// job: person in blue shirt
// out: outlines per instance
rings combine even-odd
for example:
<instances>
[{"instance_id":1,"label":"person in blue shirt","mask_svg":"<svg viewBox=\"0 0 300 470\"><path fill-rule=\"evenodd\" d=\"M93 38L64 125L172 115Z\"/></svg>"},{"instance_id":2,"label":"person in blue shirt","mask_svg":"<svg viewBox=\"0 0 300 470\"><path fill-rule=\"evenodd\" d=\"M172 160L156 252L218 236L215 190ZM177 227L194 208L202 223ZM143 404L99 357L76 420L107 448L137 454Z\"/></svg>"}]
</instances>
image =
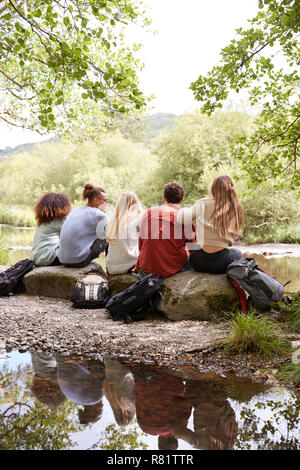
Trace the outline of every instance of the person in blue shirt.
<instances>
[{"instance_id":1,"label":"person in blue shirt","mask_svg":"<svg viewBox=\"0 0 300 470\"><path fill-rule=\"evenodd\" d=\"M34 207L35 218L37 223L37 227L35 231L32 249L31 248L30 258L36 266L55 266L61 264L57 255L59 247L60 232L66 217L72 209L71 202L68 196L64 194L60 194L52 192L48 192L40 198Z\"/></svg>"},{"instance_id":2,"label":"person in blue shirt","mask_svg":"<svg viewBox=\"0 0 300 470\"><path fill-rule=\"evenodd\" d=\"M61 231L58 255L60 262L66 266L73 267L83 267L99 256L101 252L107 248L106 234L105 230L108 219L105 213L107 202L107 197L103 188L95 187L89 183L85 183L82 196L83 200L88 199L87 205L78 207L72 210L67 217L64 223Z\"/></svg>"}]
</instances>

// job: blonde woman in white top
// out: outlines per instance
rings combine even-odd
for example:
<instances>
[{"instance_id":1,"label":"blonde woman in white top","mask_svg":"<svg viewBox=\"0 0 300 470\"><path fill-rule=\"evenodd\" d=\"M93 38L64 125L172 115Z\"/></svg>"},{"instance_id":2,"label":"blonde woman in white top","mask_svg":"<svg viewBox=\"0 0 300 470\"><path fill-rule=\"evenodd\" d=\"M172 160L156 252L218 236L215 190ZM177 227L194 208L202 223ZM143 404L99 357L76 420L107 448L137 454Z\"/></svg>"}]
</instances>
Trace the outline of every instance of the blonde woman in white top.
<instances>
[{"instance_id":1,"label":"blonde woman in white top","mask_svg":"<svg viewBox=\"0 0 300 470\"><path fill-rule=\"evenodd\" d=\"M108 274L114 275L127 273L135 266L139 253L138 243L139 233L139 229L142 213L144 212L141 204L137 196L132 192L126 190L120 197L113 215L107 224L106 229L106 239L109 244L106 260L106 266Z\"/></svg>"}]
</instances>

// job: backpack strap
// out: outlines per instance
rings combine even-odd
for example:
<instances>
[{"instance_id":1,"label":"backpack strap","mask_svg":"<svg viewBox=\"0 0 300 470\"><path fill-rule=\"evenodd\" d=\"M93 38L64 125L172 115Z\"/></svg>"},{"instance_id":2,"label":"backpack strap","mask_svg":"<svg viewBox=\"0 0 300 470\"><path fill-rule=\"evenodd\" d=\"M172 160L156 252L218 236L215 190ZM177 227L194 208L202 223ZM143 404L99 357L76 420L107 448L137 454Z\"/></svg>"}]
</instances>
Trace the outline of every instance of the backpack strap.
<instances>
[{"instance_id":1,"label":"backpack strap","mask_svg":"<svg viewBox=\"0 0 300 470\"><path fill-rule=\"evenodd\" d=\"M232 286L234 287L237 292L238 293L241 304L242 310L242 314L245 314L247 310L247 301L246 296L243 290L239 285L237 281L232 278L227 274L227 279Z\"/></svg>"}]
</instances>

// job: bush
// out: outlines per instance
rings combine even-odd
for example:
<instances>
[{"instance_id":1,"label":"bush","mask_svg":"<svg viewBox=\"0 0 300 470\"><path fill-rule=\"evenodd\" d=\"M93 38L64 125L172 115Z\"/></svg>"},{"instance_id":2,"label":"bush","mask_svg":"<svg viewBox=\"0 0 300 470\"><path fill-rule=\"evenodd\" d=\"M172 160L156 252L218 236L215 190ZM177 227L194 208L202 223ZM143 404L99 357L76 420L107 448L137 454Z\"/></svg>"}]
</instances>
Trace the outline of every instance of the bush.
<instances>
[{"instance_id":1,"label":"bush","mask_svg":"<svg viewBox=\"0 0 300 470\"><path fill-rule=\"evenodd\" d=\"M279 338L276 326L273 321L261 315L257 315L253 310L246 314L237 313L229 322L230 332L229 337L224 341L223 348L232 354L254 353L260 356L270 356L274 354L284 354L290 351L290 345L287 340Z\"/></svg>"},{"instance_id":2,"label":"bush","mask_svg":"<svg viewBox=\"0 0 300 470\"><path fill-rule=\"evenodd\" d=\"M0 204L0 223L7 224L15 226L24 227L34 227L36 224L34 216L33 209L25 206L21 206L15 205L8 207L4 204Z\"/></svg>"},{"instance_id":3,"label":"bush","mask_svg":"<svg viewBox=\"0 0 300 470\"><path fill-rule=\"evenodd\" d=\"M207 189L207 179L206 170L212 168L217 170L221 162L230 163L232 159L229 149L235 138L246 133L251 125L252 119L244 113L233 112L217 113L211 117L205 116L199 112L195 112L183 116L176 121L172 131L162 133L157 140L153 147L153 153L158 157L159 165L156 174L157 188L162 188L165 183L172 181L176 181L184 186L186 193L185 198L186 202L191 203L206 195Z\"/></svg>"},{"instance_id":4,"label":"bush","mask_svg":"<svg viewBox=\"0 0 300 470\"><path fill-rule=\"evenodd\" d=\"M0 202L7 207L10 204L28 205L32 207L43 194L50 191L68 194L74 204L82 204L81 196L84 183L89 182L105 189L112 204L116 204L121 193L127 190L135 191L139 188L146 191L147 186L146 181L148 176L152 171L152 167L155 157L151 156L149 150L143 148L141 144L131 142L118 134L104 135L100 143L87 142L77 145L61 142L37 144L31 153L23 153L13 156L1 163L0 182Z\"/></svg>"}]
</instances>

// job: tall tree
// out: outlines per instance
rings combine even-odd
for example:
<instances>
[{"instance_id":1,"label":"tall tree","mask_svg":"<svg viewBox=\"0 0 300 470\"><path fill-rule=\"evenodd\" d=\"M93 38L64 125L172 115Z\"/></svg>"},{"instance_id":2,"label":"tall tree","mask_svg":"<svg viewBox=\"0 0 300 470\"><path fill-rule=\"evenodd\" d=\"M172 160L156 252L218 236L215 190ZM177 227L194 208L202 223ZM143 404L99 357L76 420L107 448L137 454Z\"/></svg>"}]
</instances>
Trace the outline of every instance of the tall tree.
<instances>
[{"instance_id":1,"label":"tall tree","mask_svg":"<svg viewBox=\"0 0 300 470\"><path fill-rule=\"evenodd\" d=\"M10 125L36 130L41 133L53 130L71 129L72 125L81 121L82 126L99 127L103 121L117 112L121 113L144 108L146 100L138 86L137 71L140 65L134 54L139 46L124 47L124 29L128 23L139 22L143 26L148 23L141 6L142 0L0 0L0 119Z\"/></svg>"},{"instance_id":2,"label":"tall tree","mask_svg":"<svg viewBox=\"0 0 300 470\"><path fill-rule=\"evenodd\" d=\"M203 103L202 111L210 114L223 105L231 89L238 93L241 89L249 89L249 98L252 105L261 107L256 123L256 129L250 136L241 138L235 146L235 152L242 161L244 169L248 172L251 181L256 185L270 178L276 178L279 184L294 188L299 187L300 180L299 159L300 116L299 90L300 84L299 63L300 4L299 0L258 0L259 12L251 21L249 28L237 29L237 39L233 39L228 46L222 49L220 65L216 66L205 76L201 76L191 85L195 98Z\"/></svg>"}]
</instances>

